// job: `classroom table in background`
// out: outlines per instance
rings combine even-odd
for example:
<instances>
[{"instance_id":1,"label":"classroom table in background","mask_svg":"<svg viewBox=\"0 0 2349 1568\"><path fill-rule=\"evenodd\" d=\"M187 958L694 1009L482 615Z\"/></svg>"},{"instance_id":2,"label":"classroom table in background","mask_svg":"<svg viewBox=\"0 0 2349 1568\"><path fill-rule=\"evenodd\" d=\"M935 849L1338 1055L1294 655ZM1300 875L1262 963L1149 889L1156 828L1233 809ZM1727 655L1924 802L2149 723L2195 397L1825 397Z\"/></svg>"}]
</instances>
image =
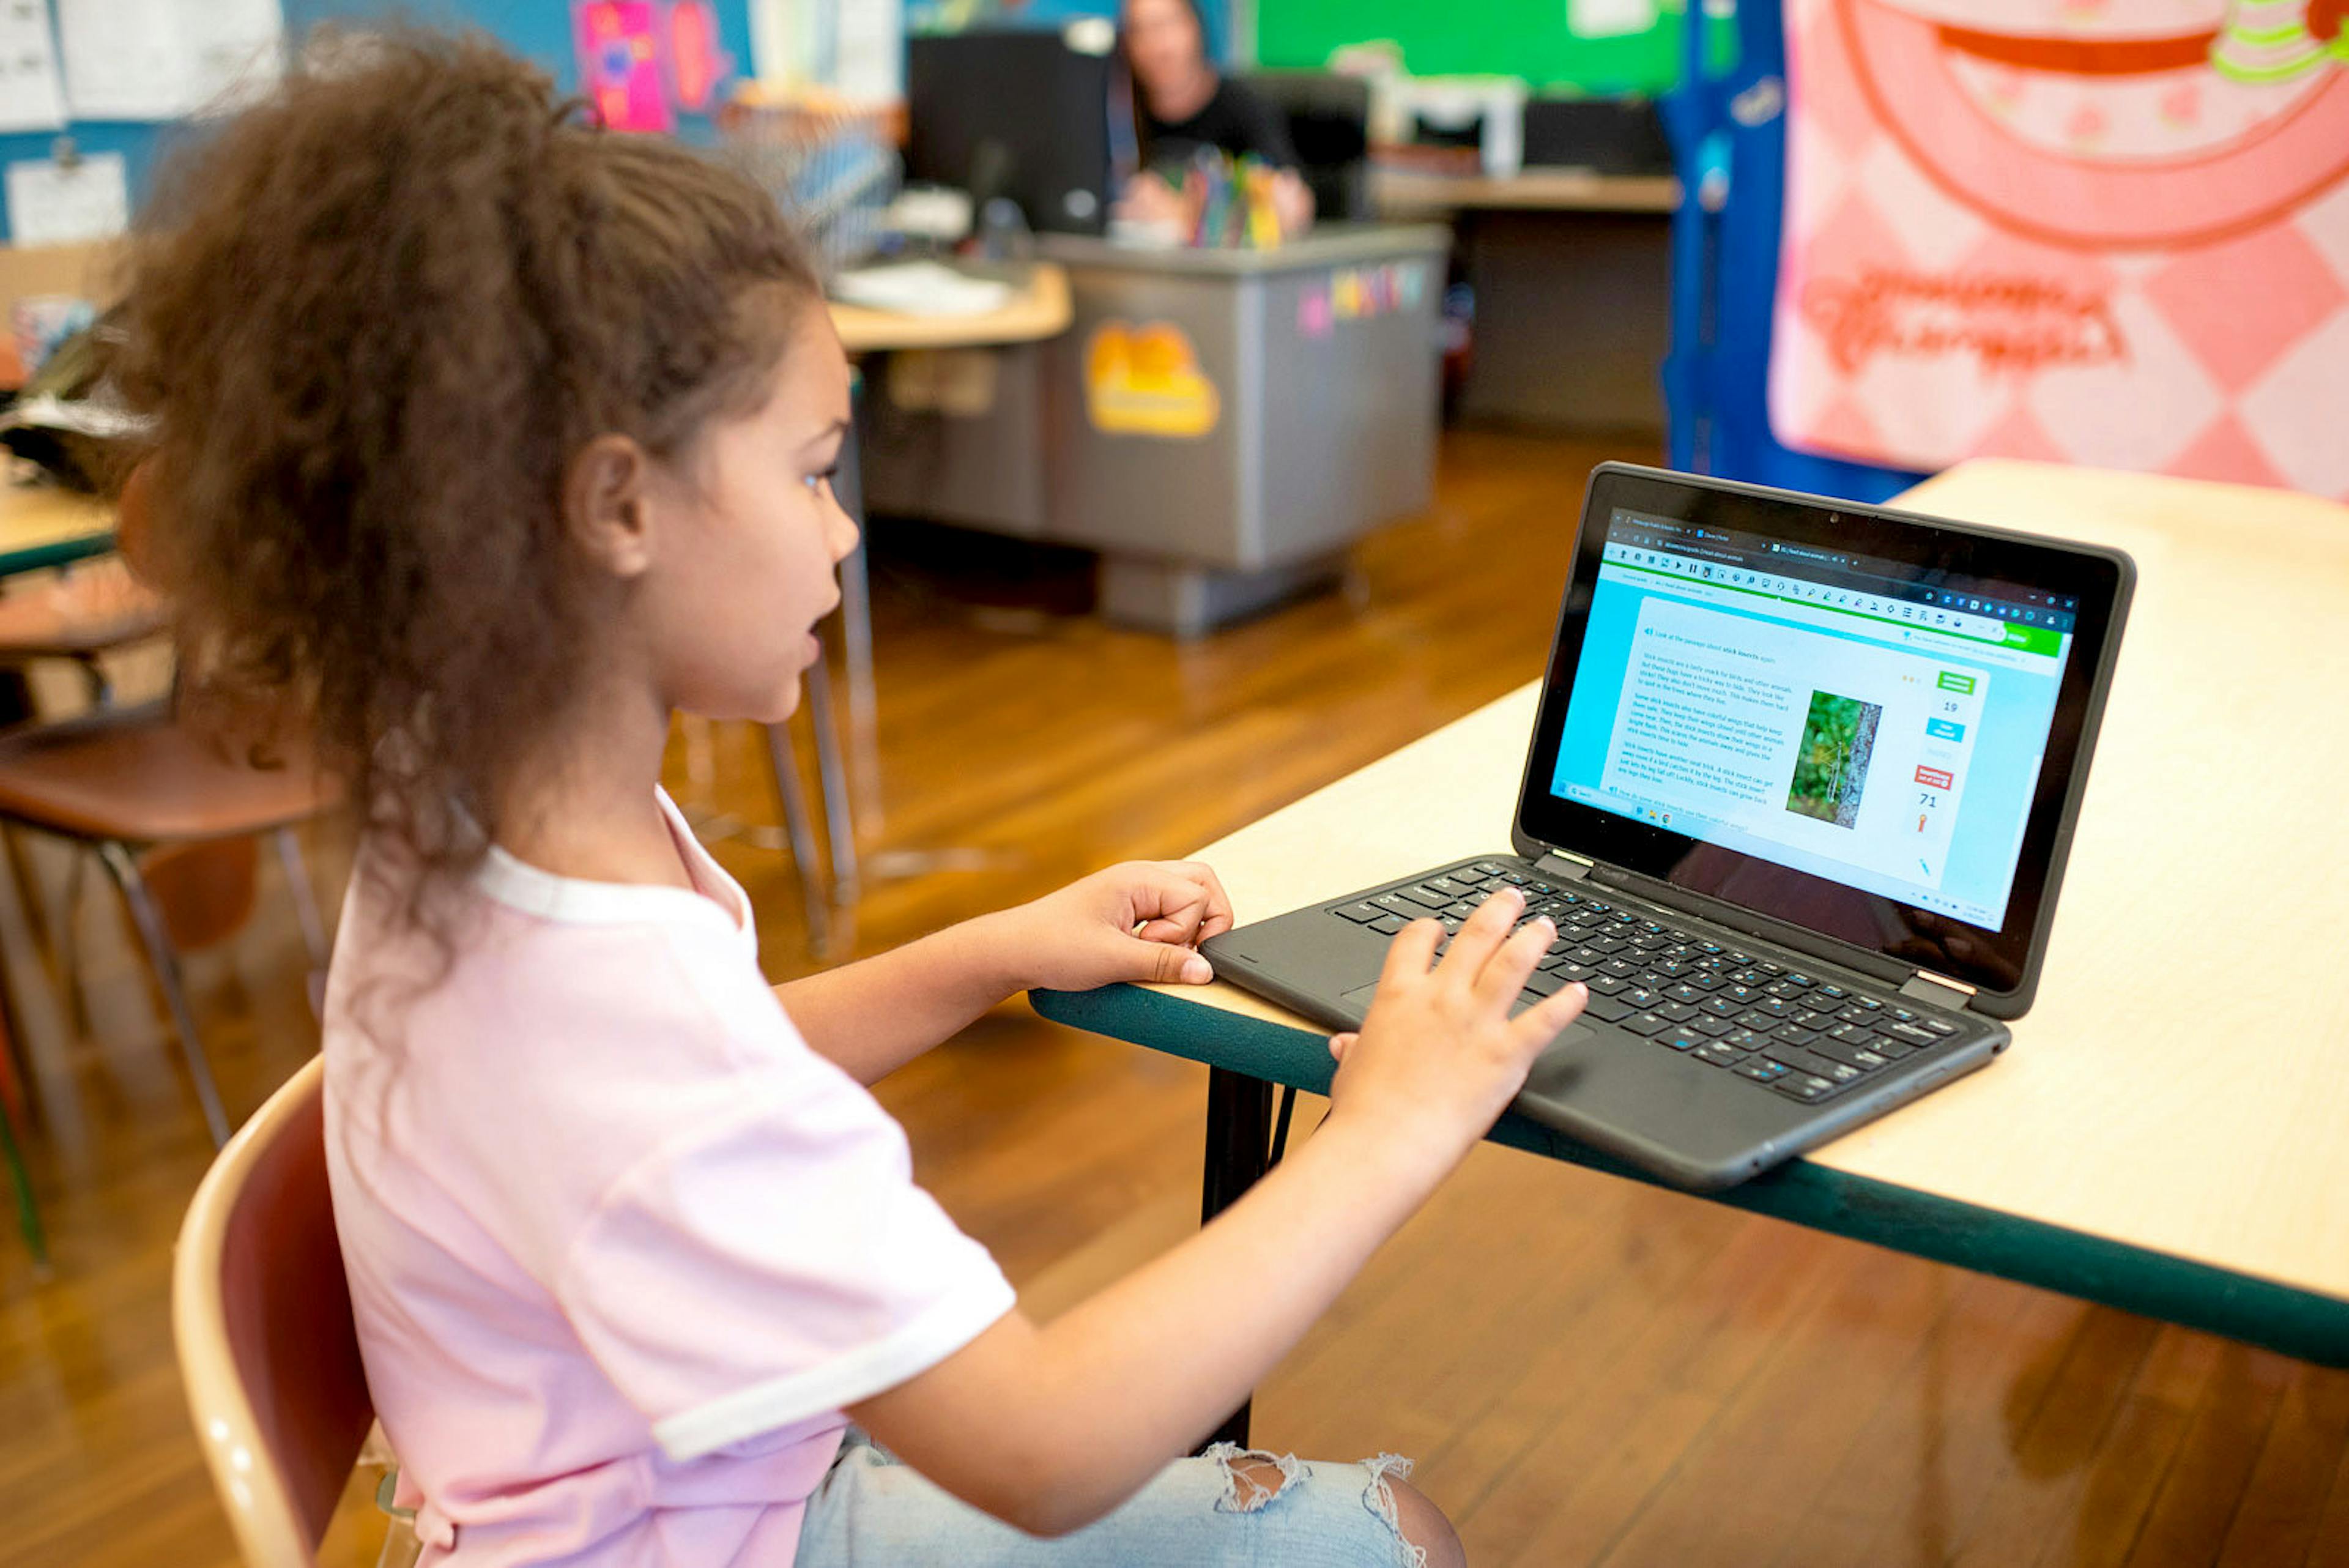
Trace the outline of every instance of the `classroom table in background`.
<instances>
[{"instance_id":1,"label":"classroom table in background","mask_svg":"<svg viewBox=\"0 0 2349 1568\"><path fill-rule=\"evenodd\" d=\"M113 509L102 500L50 484L17 484L0 483L0 578L74 563L112 551L115 544Z\"/></svg>"},{"instance_id":2,"label":"classroom table in background","mask_svg":"<svg viewBox=\"0 0 2349 1568\"><path fill-rule=\"evenodd\" d=\"M1371 180L1373 203L1382 217L1399 221L1448 220L1456 234L1459 268L1475 299L1473 353L1457 410L1463 419L1654 438L1664 427L1659 369L1670 346L1670 221L1682 198L1678 181L1670 174L1610 175L1582 169L1530 167L1508 176L1453 175L1375 167Z\"/></svg>"},{"instance_id":3,"label":"classroom table in background","mask_svg":"<svg viewBox=\"0 0 2349 1568\"><path fill-rule=\"evenodd\" d=\"M1036 341L1054 337L1067 328L1071 318L1070 289L1066 271L1050 262L1040 262L1017 269L1015 295L999 309L970 315L915 315L876 310L835 300L828 303L829 314L844 349L852 355L905 349L982 347Z\"/></svg>"},{"instance_id":4,"label":"classroom table in background","mask_svg":"<svg viewBox=\"0 0 2349 1568\"><path fill-rule=\"evenodd\" d=\"M999 309L971 315L928 316L887 312L831 300L828 311L844 350L855 358L894 351L1011 348L1043 341L1065 332L1072 317L1069 280L1062 267L1040 261L1016 270L1017 293ZM851 724L851 749L856 760L860 808L877 819L879 805L874 732L876 722L866 555L863 539L842 568L842 620ZM843 488L860 525L864 524L862 452L852 449L844 458L849 475Z\"/></svg>"},{"instance_id":5,"label":"classroom table in background","mask_svg":"<svg viewBox=\"0 0 2349 1568\"><path fill-rule=\"evenodd\" d=\"M1393 221L1426 221L1479 210L1671 214L1680 203L1680 184L1673 175L1612 175L1578 168L1531 168L1506 176L1442 174L1373 166L1371 178L1371 201L1381 215Z\"/></svg>"},{"instance_id":6,"label":"classroom table in background","mask_svg":"<svg viewBox=\"0 0 2349 1568\"><path fill-rule=\"evenodd\" d=\"M835 491L861 529L858 545L841 565L841 623L848 712L848 770L853 776L853 804L826 789L826 814L834 846L835 900L843 907L854 905L859 892L855 833L880 831L883 813L877 744L877 689L874 672L865 503L864 419L860 410L857 431L843 452ZM1036 261L988 272L1015 285L1015 295L997 310L968 315L927 316L883 311L833 300L827 305L844 351L855 358L905 351L990 349L1032 357L1036 346L1066 331L1073 314L1067 272L1050 261ZM864 871L885 873L888 860L864 864ZM843 879L840 875L844 844L849 868ZM819 760L827 737L818 731Z\"/></svg>"},{"instance_id":7,"label":"classroom table in background","mask_svg":"<svg viewBox=\"0 0 2349 1568\"><path fill-rule=\"evenodd\" d=\"M2341 878L2349 853L2339 805L2349 747L2333 718L2349 686L2349 647L2335 633L2349 594L2349 507L2283 492L1999 460L1959 465L1902 498L1911 509L2125 548L2140 574L2034 1007L2013 1025L2013 1045L1992 1064L1775 1171L1707 1199L2335 1366L2349 1363L2349 997L2340 982ZM1531 684L1198 853L1220 873L1243 923L1477 853L1505 851L1537 691ZM1217 1212L1264 1171L1274 1083L1326 1092L1331 1074L1325 1031L1221 982L1213 986L1033 993L1043 1016L1211 1064L1205 1212ZM1491 1137L1554 1158L1634 1176L1549 1130L1511 1114Z\"/></svg>"},{"instance_id":8,"label":"classroom table in background","mask_svg":"<svg viewBox=\"0 0 2349 1568\"><path fill-rule=\"evenodd\" d=\"M1339 576L1347 546L1372 528L1424 506L1432 493L1438 409L1436 317L1448 234L1436 226L1323 223L1306 236L1264 250L1134 246L1066 234L1040 236L1040 254L1067 269L1073 314L1066 334L957 366L895 358L874 374L861 424L868 498L874 510L1091 550L1099 554L1097 605L1107 618L1181 637L1193 637Z\"/></svg>"}]
</instances>

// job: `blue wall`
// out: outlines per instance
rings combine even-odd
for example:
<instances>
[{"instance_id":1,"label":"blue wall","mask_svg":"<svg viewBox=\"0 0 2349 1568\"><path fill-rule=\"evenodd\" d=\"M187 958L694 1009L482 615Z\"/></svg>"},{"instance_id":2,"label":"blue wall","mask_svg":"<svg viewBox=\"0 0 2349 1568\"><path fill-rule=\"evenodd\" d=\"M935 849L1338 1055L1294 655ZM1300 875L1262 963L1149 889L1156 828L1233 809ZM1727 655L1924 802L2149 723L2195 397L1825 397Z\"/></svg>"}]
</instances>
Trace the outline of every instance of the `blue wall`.
<instances>
[{"instance_id":1,"label":"blue wall","mask_svg":"<svg viewBox=\"0 0 2349 1568\"><path fill-rule=\"evenodd\" d=\"M376 0L282 0L290 43L295 44L318 21L386 16L432 26L472 26L492 32L517 52L551 69L565 90L576 85L569 0L414 0L397 5ZM125 154L134 204L144 200L159 153L168 147L176 129L169 123L76 121L66 130L82 153L119 152ZM748 75L750 64L748 0L715 0L722 47L734 58L738 73ZM0 134L0 163L50 157L57 132ZM679 131L688 140L707 140L715 131L704 117L682 116ZM5 237L5 219L0 219L0 237Z\"/></svg>"}]
</instances>

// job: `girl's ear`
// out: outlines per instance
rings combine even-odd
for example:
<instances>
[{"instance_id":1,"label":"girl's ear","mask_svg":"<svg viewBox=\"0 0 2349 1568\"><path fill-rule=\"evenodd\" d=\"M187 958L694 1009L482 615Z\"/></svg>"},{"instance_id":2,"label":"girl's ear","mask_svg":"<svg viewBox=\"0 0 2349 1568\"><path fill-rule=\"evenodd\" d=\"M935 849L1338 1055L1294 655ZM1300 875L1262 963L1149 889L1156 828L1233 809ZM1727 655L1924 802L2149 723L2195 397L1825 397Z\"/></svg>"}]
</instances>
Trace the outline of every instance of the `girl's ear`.
<instances>
[{"instance_id":1,"label":"girl's ear","mask_svg":"<svg viewBox=\"0 0 2349 1568\"><path fill-rule=\"evenodd\" d=\"M626 435L608 434L594 438L574 457L566 474L564 499L565 529L587 559L617 579L631 580L642 575L652 565L654 545L649 501L652 460L637 442Z\"/></svg>"}]
</instances>

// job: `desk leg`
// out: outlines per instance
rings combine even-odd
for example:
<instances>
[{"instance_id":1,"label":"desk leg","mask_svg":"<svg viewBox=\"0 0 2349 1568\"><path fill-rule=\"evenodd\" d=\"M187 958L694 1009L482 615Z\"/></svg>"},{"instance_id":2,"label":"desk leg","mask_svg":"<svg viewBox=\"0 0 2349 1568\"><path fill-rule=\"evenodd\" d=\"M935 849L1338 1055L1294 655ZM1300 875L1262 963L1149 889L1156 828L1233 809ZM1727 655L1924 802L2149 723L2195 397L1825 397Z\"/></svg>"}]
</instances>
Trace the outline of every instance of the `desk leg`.
<instances>
[{"instance_id":1,"label":"desk leg","mask_svg":"<svg viewBox=\"0 0 2349 1568\"><path fill-rule=\"evenodd\" d=\"M1273 1086L1269 1083L1221 1068L1212 1068L1208 1089L1202 1210L1203 1225L1236 1201L1268 1171L1273 1113ZM1251 1405L1244 1402L1213 1436L1212 1441L1228 1441L1246 1447L1249 1433Z\"/></svg>"}]
</instances>

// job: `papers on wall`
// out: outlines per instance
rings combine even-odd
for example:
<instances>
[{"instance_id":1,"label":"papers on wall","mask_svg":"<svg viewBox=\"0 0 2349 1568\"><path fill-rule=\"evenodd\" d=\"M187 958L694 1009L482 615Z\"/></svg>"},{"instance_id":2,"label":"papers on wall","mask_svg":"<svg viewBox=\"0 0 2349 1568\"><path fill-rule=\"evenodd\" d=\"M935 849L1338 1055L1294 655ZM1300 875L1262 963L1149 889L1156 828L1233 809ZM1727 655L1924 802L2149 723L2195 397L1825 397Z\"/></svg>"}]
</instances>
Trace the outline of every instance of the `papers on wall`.
<instances>
[{"instance_id":1,"label":"papers on wall","mask_svg":"<svg viewBox=\"0 0 2349 1568\"><path fill-rule=\"evenodd\" d=\"M284 69L284 22L279 0L57 0L67 108L77 119L158 120L229 108L266 88Z\"/></svg>"},{"instance_id":2,"label":"papers on wall","mask_svg":"<svg viewBox=\"0 0 2349 1568\"><path fill-rule=\"evenodd\" d=\"M792 81L793 63L792 45L792 17L785 0L750 0L748 7L751 49L751 74L758 80L781 86Z\"/></svg>"},{"instance_id":3,"label":"papers on wall","mask_svg":"<svg viewBox=\"0 0 2349 1568\"><path fill-rule=\"evenodd\" d=\"M0 132L61 130L65 120L64 97L52 37L47 0L0 0Z\"/></svg>"},{"instance_id":4,"label":"papers on wall","mask_svg":"<svg viewBox=\"0 0 2349 1568\"><path fill-rule=\"evenodd\" d=\"M81 244L119 235L128 228L129 207L126 162L120 152L82 156L67 166L52 160L10 162L5 169L5 195L11 242L18 246Z\"/></svg>"},{"instance_id":5,"label":"papers on wall","mask_svg":"<svg viewBox=\"0 0 2349 1568\"><path fill-rule=\"evenodd\" d=\"M1659 21L1658 0L1568 0L1567 7L1568 30L1578 37L1593 38L1648 33Z\"/></svg>"},{"instance_id":6,"label":"papers on wall","mask_svg":"<svg viewBox=\"0 0 2349 1568\"><path fill-rule=\"evenodd\" d=\"M833 0L837 6L836 56L832 85L851 99L880 102L903 97L903 66L905 50L903 5L896 0Z\"/></svg>"},{"instance_id":7,"label":"papers on wall","mask_svg":"<svg viewBox=\"0 0 2349 1568\"><path fill-rule=\"evenodd\" d=\"M750 0L753 69L760 81L785 87L816 84L835 88L843 97L864 103L902 98L906 11L903 0Z\"/></svg>"}]
</instances>

